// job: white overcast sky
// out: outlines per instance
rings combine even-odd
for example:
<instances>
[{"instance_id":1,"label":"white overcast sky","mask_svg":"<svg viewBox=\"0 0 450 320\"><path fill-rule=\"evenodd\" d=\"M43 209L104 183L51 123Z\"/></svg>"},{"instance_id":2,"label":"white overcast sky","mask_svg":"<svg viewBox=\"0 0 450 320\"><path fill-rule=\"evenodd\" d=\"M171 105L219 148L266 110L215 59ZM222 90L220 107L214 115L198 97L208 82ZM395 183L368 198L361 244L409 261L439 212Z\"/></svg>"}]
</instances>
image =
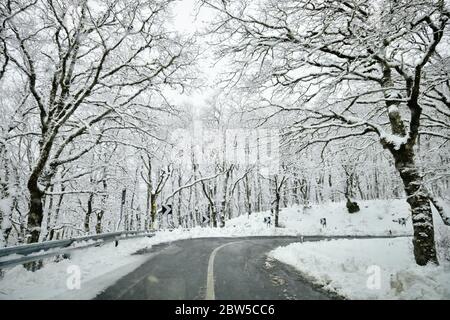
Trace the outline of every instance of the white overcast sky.
<instances>
[{"instance_id":1,"label":"white overcast sky","mask_svg":"<svg viewBox=\"0 0 450 320\"><path fill-rule=\"evenodd\" d=\"M186 35L189 34L193 34L197 31L200 31L206 24L213 14L210 9L203 7L199 10L197 0L179 0L174 4L173 11L174 18L172 23L174 28L179 32ZM188 102L195 106L200 107L204 105L205 99L212 94L212 90L204 89L200 89L188 94L181 95L178 93L171 93L169 99L174 103L179 103ZM217 72L211 65L213 61L205 50L200 58L202 60L200 64L202 73L207 76L211 85Z\"/></svg>"},{"instance_id":2,"label":"white overcast sky","mask_svg":"<svg viewBox=\"0 0 450 320\"><path fill-rule=\"evenodd\" d=\"M206 11L202 9L198 18L196 18L196 0L180 0L175 3L174 7L173 12L175 16L173 23L176 29L181 32L188 33L194 33L202 24L202 20L207 19L203 13Z\"/></svg>"}]
</instances>

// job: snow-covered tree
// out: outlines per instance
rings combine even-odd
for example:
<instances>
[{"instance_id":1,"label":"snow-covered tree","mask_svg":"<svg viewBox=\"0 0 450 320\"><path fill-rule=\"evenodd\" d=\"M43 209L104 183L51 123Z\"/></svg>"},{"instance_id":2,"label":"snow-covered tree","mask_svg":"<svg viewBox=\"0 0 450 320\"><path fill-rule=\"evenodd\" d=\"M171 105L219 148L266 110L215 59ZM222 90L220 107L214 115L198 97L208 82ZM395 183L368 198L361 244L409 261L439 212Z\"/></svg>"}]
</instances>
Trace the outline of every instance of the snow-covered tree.
<instances>
[{"instance_id":1,"label":"snow-covered tree","mask_svg":"<svg viewBox=\"0 0 450 320\"><path fill-rule=\"evenodd\" d=\"M263 120L289 113L291 121L285 128L286 138L299 141L300 150L315 144L327 145L352 138L377 140L392 156L410 205L414 230L414 253L417 264L437 263L431 203L435 205L447 225L450 221L425 185L417 159L417 142L420 135L439 136L448 143L448 127L442 132L439 125L448 124L448 113L445 109L448 95L448 44L449 12L448 3L442 0L426 1L376 1L360 0L338 1L263 1L259 2L204 0L205 5L216 10L218 16L210 29L214 34L213 43L219 45L217 54L230 60L226 81L234 87L259 96L251 102L253 109L258 109Z\"/></svg>"}]
</instances>

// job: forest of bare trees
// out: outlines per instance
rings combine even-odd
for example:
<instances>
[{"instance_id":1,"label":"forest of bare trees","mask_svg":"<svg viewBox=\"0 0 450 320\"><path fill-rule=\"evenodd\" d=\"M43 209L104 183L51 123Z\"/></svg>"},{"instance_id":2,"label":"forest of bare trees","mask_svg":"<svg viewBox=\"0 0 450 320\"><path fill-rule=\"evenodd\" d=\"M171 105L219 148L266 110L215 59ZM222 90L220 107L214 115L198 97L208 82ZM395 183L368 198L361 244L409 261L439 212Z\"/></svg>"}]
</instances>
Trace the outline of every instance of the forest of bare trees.
<instances>
[{"instance_id":1,"label":"forest of bare trees","mask_svg":"<svg viewBox=\"0 0 450 320\"><path fill-rule=\"evenodd\" d=\"M450 105L449 6L445 0L407 0L292 1L198 0L199 10L210 10L211 19L205 29L194 35L185 35L170 28L172 0L33 0L4 0L0 5L0 246L51 240L121 230L148 230L162 228L223 227L230 218L262 211L272 211L277 228L279 209L296 205L306 208L312 204L334 201L404 198L410 205L414 231L414 254L418 265L437 262L432 214L434 207L448 226L450 220L439 202L449 200L450 168ZM201 72L204 51L222 66L212 89L207 87ZM196 90L209 91L204 102L171 99ZM173 215L161 215L162 204L171 206ZM261 169L262 158L277 168Z\"/></svg>"}]
</instances>

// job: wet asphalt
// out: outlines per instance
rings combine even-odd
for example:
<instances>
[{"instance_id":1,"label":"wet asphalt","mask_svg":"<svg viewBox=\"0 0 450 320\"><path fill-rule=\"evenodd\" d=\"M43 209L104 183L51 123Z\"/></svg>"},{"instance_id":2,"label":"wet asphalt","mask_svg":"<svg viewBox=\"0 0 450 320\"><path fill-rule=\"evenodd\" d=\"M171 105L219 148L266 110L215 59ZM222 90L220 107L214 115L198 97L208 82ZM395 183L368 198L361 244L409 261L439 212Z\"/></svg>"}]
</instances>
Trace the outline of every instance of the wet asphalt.
<instances>
[{"instance_id":1,"label":"wet asphalt","mask_svg":"<svg viewBox=\"0 0 450 320\"><path fill-rule=\"evenodd\" d=\"M142 250L136 254L148 255L149 259L134 271L122 278L97 296L96 299L109 300L201 300L206 298L206 290L209 259L213 250L224 244L230 243L218 251L214 260L213 269L215 300L274 300L297 299L305 300L312 299L317 300L328 299L332 297L306 280L293 268L269 258L266 254L275 248L301 241L299 237L273 237L255 238L209 238L185 240L154 246L147 250ZM321 241L324 237L305 237L304 241Z\"/></svg>"}]
</instances>

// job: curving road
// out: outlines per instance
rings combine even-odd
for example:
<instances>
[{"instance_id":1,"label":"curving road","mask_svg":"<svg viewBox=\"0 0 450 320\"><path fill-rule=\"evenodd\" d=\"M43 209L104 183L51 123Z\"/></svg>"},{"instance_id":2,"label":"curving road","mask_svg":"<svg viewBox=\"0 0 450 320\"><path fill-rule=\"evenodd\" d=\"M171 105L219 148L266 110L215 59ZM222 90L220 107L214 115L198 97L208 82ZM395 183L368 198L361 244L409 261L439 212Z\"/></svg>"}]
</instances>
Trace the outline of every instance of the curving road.
<instances>
[{"instance_id":1,"label":"curving road","mask_svg":"<svg viewBox=\"0 0 450 320\"><path fill-rule=\"evenodd\" d=\"M297 237L271 237L253 238L207 238L187 240L183 240L156 246L138 253L148 255L149 259L134 271L121 279L96 297L96 299L118 300L116 299L187 300L211 299L224 300L263 300L270 299L274 300L297 299L329 299L333 297L310 284L305 280L292 268L268 258L265 254L277 247L301 240ZM325 237L305 237L304 241L322 241Z\"/></svg>"},{"instance_id":2,"label":"curving road","mask_svg":"<svg viewBox=\"0 0 450 320\"><path fill-rule=\"evenodd\" d=\"M329 297L302 279L294 269L267 258L266 253L279 246L299 241L299 238L289 237L264 238L208 238L178 241L153 247L138 254L149 254L149 260L134 271L121 279L96 297L96 299L151 299L155 300L174 299L190 300L205 299L261 300L266 299L328 299ZM322 238L307 238L310 241Z\"/></svg>"}]
</instances>

